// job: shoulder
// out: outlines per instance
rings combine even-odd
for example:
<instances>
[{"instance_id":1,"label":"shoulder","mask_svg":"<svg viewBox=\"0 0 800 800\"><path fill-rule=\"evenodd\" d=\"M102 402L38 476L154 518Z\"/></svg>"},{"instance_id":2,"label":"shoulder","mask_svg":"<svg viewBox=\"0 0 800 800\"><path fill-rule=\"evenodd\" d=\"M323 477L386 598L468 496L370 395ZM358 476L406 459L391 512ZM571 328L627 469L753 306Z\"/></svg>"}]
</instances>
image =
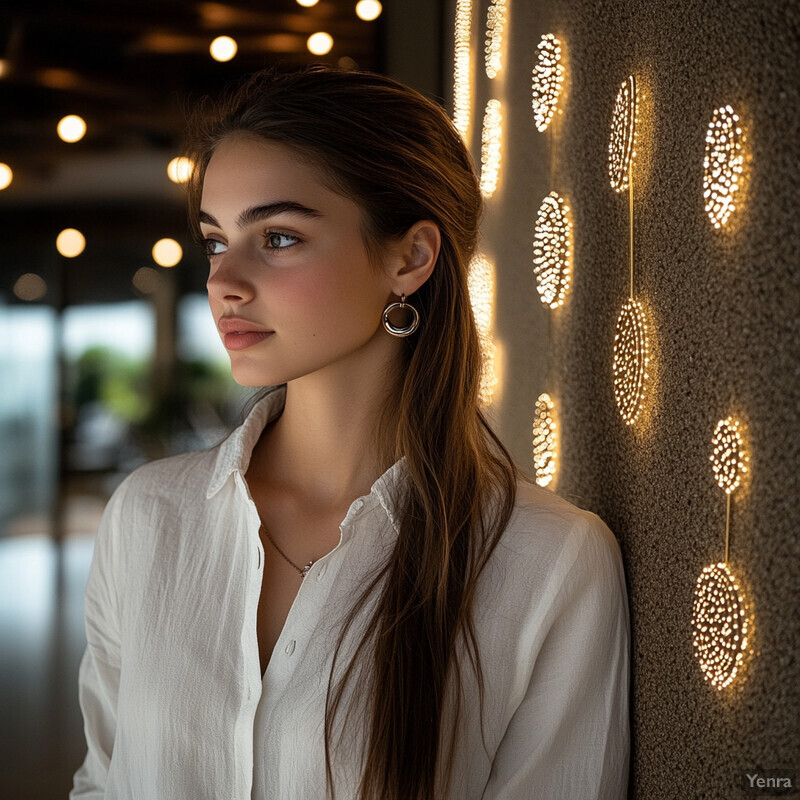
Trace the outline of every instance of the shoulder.
<instances>
[{"instance_id":1,"label":"shoulder","mask_svg":"<svg viewBox=\"0 0 800 800\"><path fill-rule=\"evenodd\" d=\"M520 480L518 484L513 511L501 538L491 557L495 579L502 575L509 591L525 591L528 586L535 595L563 592L568 585L576 587L598 582L610 588L625 582L620 548L616 537L596 514L578 507L548 489Z\"/></svg>"},{"instance_id":2,"label":"shoulder","mask_svg":"<svg viewBox=\"0 0 800 800\"><path fill-rule=\"evenodd\" d=\"M189 503L195 503L205 496L216 462L219 446L210 449L178 455L150 462L138 468L125 478L113 494L109 502L109 507L123 509L130 514L136 514L143 511L150 514L160 505L179 506Z\"/></svg>"}]
</instances>

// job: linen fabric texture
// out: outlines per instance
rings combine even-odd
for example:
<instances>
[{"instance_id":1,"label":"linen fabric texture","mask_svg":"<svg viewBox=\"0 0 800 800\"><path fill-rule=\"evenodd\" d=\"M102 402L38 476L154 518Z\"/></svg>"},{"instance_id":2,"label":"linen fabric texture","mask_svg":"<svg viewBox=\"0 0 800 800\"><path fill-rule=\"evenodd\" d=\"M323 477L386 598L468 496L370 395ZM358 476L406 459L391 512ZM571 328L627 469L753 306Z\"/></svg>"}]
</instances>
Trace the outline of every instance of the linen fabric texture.
<instances>
[{"instance_id":1,"label":"linen fabric texture","mask_svg":"<svg viewBox=\"0 0 800 800\"><path fill-rule=\"evenodd\" d=\"M79 693L88 750L69 797L117 800L320 800L326 796L323 735L325 697L334 649L344 615L377 566L389 556L399 528L391 496L405 485L405 458L398 461L373 484L369 494L354 500L340 526L340 544L316 562L302 583L262 679L255 629L263 560L258 515L244 478L252 450L266 424L281 414L285 401L285 383L259 401L242 425L216 448L148 463L130 475L110 498L98 533L85 598L87 647L80 666ZM482 738L476 682L462 652L463 705L449 797L454 800L617 800L626 796L629 765L629 688L630 624L622 559L616 538L596 515L579 509L548 490L519 481L514 513L480 580L475 601L475 623L486 688ZM354 798L360 774L365 725L359 723L332 751L337 798ZM339 658L345 664L373 606L367 603ZM349 707L358 709L360 680L346 695Z\"/></svg>"}]
</instances>

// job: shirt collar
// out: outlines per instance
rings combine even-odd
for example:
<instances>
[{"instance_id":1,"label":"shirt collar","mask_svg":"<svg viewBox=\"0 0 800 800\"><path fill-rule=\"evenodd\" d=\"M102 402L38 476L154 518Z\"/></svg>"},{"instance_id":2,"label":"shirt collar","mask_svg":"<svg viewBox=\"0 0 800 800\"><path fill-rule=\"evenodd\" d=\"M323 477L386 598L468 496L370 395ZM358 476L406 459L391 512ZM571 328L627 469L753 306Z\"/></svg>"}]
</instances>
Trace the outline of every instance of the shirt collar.
<instances>
[{"instance_id":1,"label":"shirt collar","mask_svg":"<svg viewBox=\"0 0 800 800\"><path fill-rule=\"evenodd\" d=\"M236 472L244 474L248 468L253 449L265 427L282 413L285 404L286 392L286 384L280 384L256 403L242 424L238 427L219 445L214 470L210 479L206 495L207 499L215 495ZM399 520L394 509L393 496L397 488L405 484L407 479L406 458L404 455L376 480L371 487L369 497L376 497L385 511L395 530L399 533Z\"/></svg>"}]
</instances>

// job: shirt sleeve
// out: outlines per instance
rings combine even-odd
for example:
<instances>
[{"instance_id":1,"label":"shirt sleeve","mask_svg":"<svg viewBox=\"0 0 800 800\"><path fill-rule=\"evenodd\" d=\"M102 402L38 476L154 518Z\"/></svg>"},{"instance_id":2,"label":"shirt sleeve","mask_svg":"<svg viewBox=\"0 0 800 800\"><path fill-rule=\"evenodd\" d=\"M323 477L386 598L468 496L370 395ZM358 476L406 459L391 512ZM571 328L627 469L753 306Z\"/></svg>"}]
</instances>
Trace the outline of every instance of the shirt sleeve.
<instances>
[{"instance_id":1,"label":"shirt sleeve","mask_svg":"<svg viewBox=\"0 0 800 800\"><path fill-rule=\"evenodd\" d=\"M579 534L576 547L567 547L569 565L556 571L557 585L546 620L550 621L535 660L524 697L513 715L496 752L483 800L620 800L626 797L630 754L629 721L629 666L630 650L629 615L623 567L618 542L597 516L584 514L573 532Z\"/></svg>"},{"instance_id":2,"label":"shirt sleeve","mask_svg":"<svg viewBox=\"0 0 800 800\"><path fill-rule=\"evenodd\" d=\"M120 581L119 557L117 545L120 515L119 509L123 492L121 486L107 505L96 537L85 597L85 622L87 645L79 670L79 701L84 720L87 754L83 763L75 774L69 800L93 800L103 798L115 739L117 702L120 672Z\"/></svg>"}]
</instances>

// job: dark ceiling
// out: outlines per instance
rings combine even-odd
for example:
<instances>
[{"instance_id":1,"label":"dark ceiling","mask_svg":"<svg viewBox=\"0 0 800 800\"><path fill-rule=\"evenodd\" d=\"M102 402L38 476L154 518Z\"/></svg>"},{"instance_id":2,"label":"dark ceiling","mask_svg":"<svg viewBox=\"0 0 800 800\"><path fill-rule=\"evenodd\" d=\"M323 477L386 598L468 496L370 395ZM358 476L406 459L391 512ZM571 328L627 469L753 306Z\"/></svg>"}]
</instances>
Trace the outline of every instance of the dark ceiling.
<instances>
[{"instance_id":1,"label":"dark ceiling","mask_svg":"<svg viewBox=\"0 0 800 800\"><path fill-rule=\"evenodd\" d=\"M54 304L101 301L135 296L128 277L139 267L152 264L149 253L153 242L167 235L184 243L185 261L173 271L180 291L202 288L203 261L187 241L182 190L166 178L166 163L180 151L186 111L202 96L213 95L234 78L277 62L293 65L321 62L381 70L383 18L367 23L355 16L356 0L321 0L310 9L292 0L238 0L231 4L182 0L71 0L27 0L3 3L0 18L0 159L14 170L14 181L0 193L0 207L6 239L0 260L0 301L17 302L11 289L20 274L31 272L44 276L49 291L40 301ZM84 253L68 262L55 252L55 235L66 226L83 230L88 244ZM88 124L85 138L73 144L63 143L56 135L57 121L66 114L80 114ZM209 57L209 44L219 34L236 38L239 49L233 60L222 64ZM327 56L313 56L305 46L309 34L326 30L335 40Z\"/></svg>"}]
</instances>

